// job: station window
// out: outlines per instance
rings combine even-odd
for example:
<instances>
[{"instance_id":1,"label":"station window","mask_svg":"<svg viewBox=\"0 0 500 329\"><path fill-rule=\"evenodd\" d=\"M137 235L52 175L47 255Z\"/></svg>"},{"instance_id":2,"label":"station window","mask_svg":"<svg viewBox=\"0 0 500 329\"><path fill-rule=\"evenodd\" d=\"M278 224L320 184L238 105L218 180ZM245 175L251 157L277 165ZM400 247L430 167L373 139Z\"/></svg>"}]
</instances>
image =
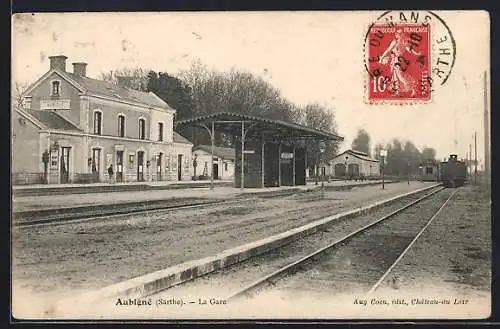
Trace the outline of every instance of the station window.
<instances>
[{"instance_id":1,"label":"station window","mask_svg":"<svg viewBox=\"0 0 500 329\"><path fill-rule=\"evenodd\" d=\"M140 120L139 118L139 139L145 140L145 119L141 118Z\"/></svg>"},{"instance_id":2,"label":"station window","mask_svg":"<svg viewBox=\"0 0 500 329\"><path fill-rule=\"evenodd\" d=\"M163 123L159 122L158 125L158 141L163 141Z\"/></svg>"},{"instance_id":3,"label":"station window","mask_svg":"<svg viewBox=\"0 0 500 329\"><path fill-rule=\"evenodd\" d=\"M426 167L426 174L433 174L433 167Z\"/></svg>"},{"instance_id":4,"label":"station window","mask_svg":"<svg viewBox=\"0 0 500 329\"><path fill-rule=\"evenodd\" d=\"M119 115L118 118L118 136L120 137L124 137L125 125L125 116L123 115Z\"/></svg>"},{"instance_id":5,"label":"station window","mask_svg":"<svg viewBox=\"0 0 500 329\"><path fill-rule=\"evenodd\" d=\"M103 134L102 133L102 112L98 111L95 111L94 114L94 134L99 135Z\"/></svg>"},{"instance_id":6,"label":"station window","mask_svg":"<svg viewBox=\"0 0 500 329\"><path fill-rule=\"evenodd\" d=\"M51 85L50 94L52 96L60 96L61 94L61 81L57 80L53 81L52 81Z\"/></svg>"},{"instance_id":7,"label":"station window","mask_svg":"<svg viewBox=\"0 0 500 329\"><path fill-rule=\"evenodd\" d=\"M52 81L51 95L54 96L60 96L60 81L55 80L57 81Z\"/></svg>"}]
</instances>

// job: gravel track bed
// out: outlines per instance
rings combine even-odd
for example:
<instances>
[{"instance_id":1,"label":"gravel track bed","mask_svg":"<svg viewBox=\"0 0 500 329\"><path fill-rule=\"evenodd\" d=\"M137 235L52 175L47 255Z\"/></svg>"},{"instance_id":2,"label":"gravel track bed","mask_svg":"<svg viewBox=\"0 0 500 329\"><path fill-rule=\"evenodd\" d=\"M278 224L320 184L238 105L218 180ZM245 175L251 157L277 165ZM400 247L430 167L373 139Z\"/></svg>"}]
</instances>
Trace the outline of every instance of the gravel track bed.
<instances>
[{"instance_id":1,"label":"gravel track bed","mask_svg":"<svg viewBox=\"0 0 500 329\"><path fill-rule=\"evenodd\" d=\"M393 269L390 274L396 275L400 278L402 289L425 293L453 295L457 297L480 298L485 297L489 299L491 288L491 204L486 194L482 193L478 187L466 186L460 188L447 205L415 243L409 251ZM386 280L379 290L383 291L391 287Z\"/></svg>"},{"instance_id":2,"label":"gravel track bed","mask_svg":"<svg viewBox=\"0 0 500 329\"><path fill-rule=\"evenodd\" d=\"M277 281L271 289L280 291L287 294L291 293L299 297L303 296L320 295L317 297L332 296L339 294L361 294L369 290L392 264L438 209L451 193L449 190L444 190L429 198L424 200L415 205L369 229L353 237L336 248L329 249L314 259L304 263L296 273L288 275Z\"/></svg>"},{"instance_id":3,"label":"gravel track bed","mask_svg":"<svg viewBox=\"0 0 500 329\"><path fill-rule=\"evenodd\" d=\"M148 212L138 215L122 216L105 220L76 222L63 225L54 225L12 228L12 286L29 294L38 293L58 297L101 287L178 264L185 261L202 258L228 249L297 227L327 216L413 190L431 185L422 183L394 183L381 190L379 186L357 187L347 191L326 191L323 199L317 191L278 198L254 198L243 206L227 204L193 209Z\"/></svg>"},{"instance_id":4,"label":"gravel track bed","mask_svg":"<svg viewBox=\"0 0 500 329\"><path fill-rule=\"evenodd\" d=\"M249 259L243 262L177 286L168 289L154 295L151 297L174 296L213 296L226 297L250 284L258 279L271 273L339 239L352 232L431 192L427 191L403 198L394 202L389 205L371 212L368 214L340 220L333 222L318 232L261 255Z\"/></svg>"}]
</instances>

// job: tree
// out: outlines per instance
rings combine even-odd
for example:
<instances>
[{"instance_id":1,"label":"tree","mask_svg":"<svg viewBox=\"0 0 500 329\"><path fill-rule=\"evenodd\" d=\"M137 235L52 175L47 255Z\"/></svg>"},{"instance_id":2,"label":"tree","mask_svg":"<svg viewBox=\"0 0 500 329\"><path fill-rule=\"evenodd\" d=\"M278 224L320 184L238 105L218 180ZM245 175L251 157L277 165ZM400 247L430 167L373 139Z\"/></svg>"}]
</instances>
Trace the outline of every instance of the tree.
<instances>
[{"instance_id":1,"label":"tree","mask_svg":"<svg viewBox=\"0 0 500 329\"><path fill-rule=\"evenodd\" d=\"M436 154L436 153L435 149L427 147L424 147L421 153L423 162L424 161L427 160L435 160Z\"/></svg>"},{"instance_id":2,"label":"tree","mask_svg":"<svg viewBox=\"0 0 500 329\"><path fill-rule=\"evenodd\" d=\"M403 156L403 152L402 143L397 139L393 139L392 144L388 144L386 148L388 152L387 155L387 163L384 167L385 174L396 175L401 175L404 161Z\"/></svg>"},{"instance_id":3,"label":"tree","mask_svg":"<svg viewBox=\"0 0 500 329\"><path fill-rule=\"evenodd\" d=\"M356 137L352 143L351 148L358 151L367 153L370 157L370 137L368 133L363 129L359 129Z\"/></svg>"},{"instance_id":4,"label":"tree","mask_svg":"<svg viewBox=\"0 0 500 329\"><path fill-rule=\"evenodd\" d=\"M195 101L195 114L202 115L219 112L227 112L248 114L276 120L291 121L291 114L293 105L282 96L280 90L274 87L262 78L254 75L249 72L235 69L225 72L210 70L199 62L195 62L189 70L183 71L177 76L191 87L194 103Z\"/></svg>"},{"instance_id":5,"label":"tree","mask_svg":"<svg viewBox=\"0 0 500 329\"><path fill-rule=\"evenodd\" d=\"M299 124L333 134L337 134L337 127L335 119L335 113L333 108L321 105L317 103L311 103L302 108L298 107L295 108L292 115L295 119L295 122ZM318 164L320 151L318 142L314 140L309 140L306 142L307 152L307 167L311 168ZM334 157L338 153L339 143L336 141L326 141L325 145L326 147L323 157L324 160L328 160Z\"/></svg>"},{"instance_id":6,"label":"tree","mask_svg":"<svg viewBox=\"0 0 500 329\"><path fill-rule=\"evenodd\" d=\"M238 113L291 122L295 119L294 105L282 96L280 91L262 78L246 71L234 69L225 72L210 70L199 62L195 62L190 69L180 72L177 77L191 88L193 103L193 116L198 116L221 112ZM228 146L232 144L232 138L222 133L218 133L215 137L215 144ZM209 135L203 130L197 130L198 134L196 134L202 143L210 143Z\"/></svg>"},{"instance_id":7,"label":"tree","mask_svg":"<svg viewBox=\"0 0 500 329\"><path fill-rule=\"evenodd\" d=\"M383 144L379 143L377 143L374 149L374 151L373 155L374 159L379 160L380 160L380 151L384 149L384 148Z\"/></svg>"},{"instance_id":8,"label":"tree","mask_svg":"<svg viewBox=\"0 0 500 329\"><path fill-rule=\"evenodd\" d=\"M11 91L11 105L12 109L17 108L15 107L21 108L23 105L23 100L24 102L22 95L24 91L29 87L26 83L14 82L13 83Z\"/></svg>"},{"instance_id":9,"label":"tree","mask_svg":"<svg viewBox=\"0 0 500 329\"><path fill-rule=\"evenodd\" d=\"M176 110L176 120L181 120L190 118L194 116L194 110L195 104L193 100L192 91L190 87L184 82L178 78L171 75L165 72L158 72L150 71L147 76L147 86L146 90L154 93L173 108ZM197 135L195 134L193 129L186 127L179 130L180 134L186 137L190 137L190 140L196 145L198 145Z\"/></svg>"},{"instance_id":10,"label":"tree","mask_svg":"<svg viewBox=\"0 0 500 329\"><path fill-rule=\"evenodd\" d=\"M413 172L416 172L421 162L421 156L420 152L416 146L410 141L406 141L403 152L403 158L406 163L406 169L401 171L405 173L405 174L409 174Z\"/></svg>"},{"instance_id":11,"label":"tree","mask_svg":"<svg viewBox=\"0 0 500 329\"><path fill-rule=\"evenodd\" d=\"M188 85L178 78L162 72L158 73L151 71L148 73L147 86L146 90L153 92L168 104L176 110L176 118L179 120L190 118L193 116L193 110L194 104L191 89Z\"/></svg>"},{"instance_id":12,"label":"tree","mask_svg":"<svg viewBox=\"0 0 500 329\"><path fill-rule=\"evenodd\" d=\"M139 67L134 68L124 68L116 70L112 70L105 73L101 73L102 80L110 82L117 84L118 80L117 78L122 76L124 77L128 77L132 78L130 83L130 87L137 90L143 91L147 91L148 79L148 75L151 70L145 69Z\"/></svg>"}]
</instances>

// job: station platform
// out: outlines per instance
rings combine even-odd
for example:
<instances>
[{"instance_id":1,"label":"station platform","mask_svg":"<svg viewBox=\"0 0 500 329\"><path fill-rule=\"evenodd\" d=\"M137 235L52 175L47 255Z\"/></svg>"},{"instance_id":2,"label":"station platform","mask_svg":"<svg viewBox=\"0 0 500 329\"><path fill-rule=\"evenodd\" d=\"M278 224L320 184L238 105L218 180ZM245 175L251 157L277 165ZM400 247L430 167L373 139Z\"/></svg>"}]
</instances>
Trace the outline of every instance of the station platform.
<instances>
[{"instance_id":1,"label":"station platform","mask_svg":"<svg viewBox=\"0 0 500 329\"><path fill-rule=\"evenodd\" d=\"M145 182L106 182L86 184L47 184L25 185L12 186L12 194L16 196L27 196L44 195L67 194L104 193L113 192L136 191L156 190L193 188L206 187L210 186L210 180L201 180L197 181L167 181ZM214 180L214 186L233 186L233 180Z\"/></svg>"},{"instance_id":2,"label":"station platform","mask_svg":"<svg viewBox=\"0 0 500 329\"><path fill-rule=\"evenodd\" d=\"M249 188L243 189L226 186L215 185L214 190L212 190L208 187L204 187L177 189L168 189L121 191L102 193L97 189L92 193L73 193L42 195L30 195L20 196L15 193L12 197L13 212L42 210L47 209L105 205L120 204L125 204L135 202L148 202L164 200L188 198L211 199L229 199L244 194L263 194L284 191L297 190L295 191L317 189L321 188L321 183L309 182L304 186L291 186L260 188ZM357 186L367 186L381 184L381 181L336 181L324 182L325 189L340 189L349 188ZM186 184L186 187L194 187L191 185Z\"/></svg>"}]
</instances>

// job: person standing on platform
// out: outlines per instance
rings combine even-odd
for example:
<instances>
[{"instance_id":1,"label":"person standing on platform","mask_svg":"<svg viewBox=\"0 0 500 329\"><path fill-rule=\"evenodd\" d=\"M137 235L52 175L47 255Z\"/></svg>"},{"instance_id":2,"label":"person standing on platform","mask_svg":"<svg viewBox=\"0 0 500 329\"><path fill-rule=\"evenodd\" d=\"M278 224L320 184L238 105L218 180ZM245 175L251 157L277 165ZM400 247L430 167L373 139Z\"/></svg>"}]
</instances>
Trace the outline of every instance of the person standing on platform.
<instances>
[{"instance_id":1,"label":"person standing on platform","mask_svg":"<svg viewBox=\"0 0 500 329\"><path fill-rule=\"evenodd\" d=\"M113 176L114 174L113 167L111 164L108 169L109 181L111 183L113 183Z\"/></svg>"}]
</instances>

